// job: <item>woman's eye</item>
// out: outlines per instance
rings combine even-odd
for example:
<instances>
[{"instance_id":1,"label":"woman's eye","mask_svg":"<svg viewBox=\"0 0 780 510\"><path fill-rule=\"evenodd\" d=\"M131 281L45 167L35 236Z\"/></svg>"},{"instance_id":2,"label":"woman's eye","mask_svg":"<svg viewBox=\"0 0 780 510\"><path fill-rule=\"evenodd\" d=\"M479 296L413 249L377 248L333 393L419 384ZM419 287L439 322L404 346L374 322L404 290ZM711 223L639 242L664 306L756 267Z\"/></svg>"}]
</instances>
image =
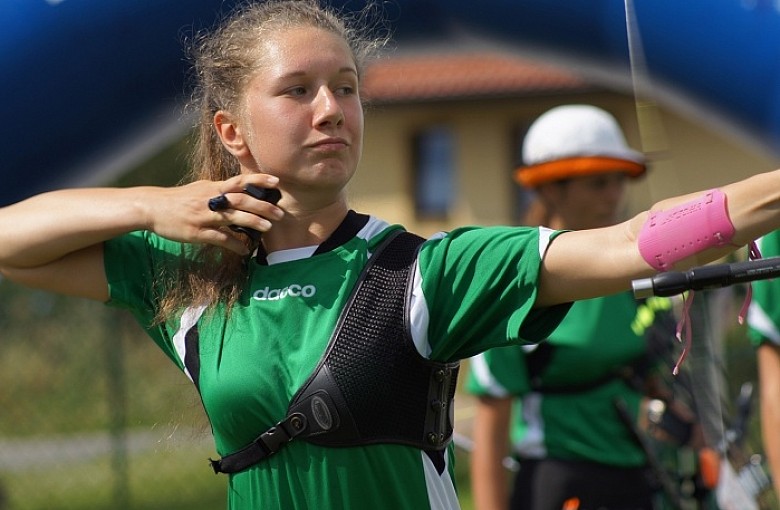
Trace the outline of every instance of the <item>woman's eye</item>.
<instances>
[{"instance_id":1,"label":"woman's eye","mask_svg":"<svg viewBox=\"0 0 780 510\"><path fill-rule=\"evenodd\" d=\"M355 93L355 88L352 86L343 86L336 89L337 93L343 96L347 96L351 95Z\"/></svg>"},{"instance_id":2,"label":"woman's eye","mask_svg":"<svg viewBox=\"0 0 780 510\"><path fill-rule=\"evenodd\" d=\"M297 86L299 87L295 87L288 90L288 93L293 96L302 96L306 94L306 88L302 86Z\"/></svg>"}]
</instances>

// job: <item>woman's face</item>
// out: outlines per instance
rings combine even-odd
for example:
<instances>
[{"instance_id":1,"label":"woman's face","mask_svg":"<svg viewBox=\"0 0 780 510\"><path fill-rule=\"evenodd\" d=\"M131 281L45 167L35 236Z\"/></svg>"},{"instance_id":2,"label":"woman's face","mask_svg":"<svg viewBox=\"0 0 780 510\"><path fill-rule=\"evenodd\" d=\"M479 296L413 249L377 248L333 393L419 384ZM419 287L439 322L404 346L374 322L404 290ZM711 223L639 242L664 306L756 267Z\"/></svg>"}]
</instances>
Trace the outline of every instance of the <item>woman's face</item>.
<instances>
[{"instance_id":1,"label":"woman's face","mask_svg":"<svg viewBox=\"0 0 780 510\"><path fill-rule=\"evenodd\" d=\"M564 224L561 228L577 230L604 227L617 223L625 194L627 177L622 172L612 172L597 175L573 178L561 183L554 183L550 184L551 192L548 196L554 208L556 215Z\"/></svg>"},{"instance_id":2,"label":"woman's face","mask_svg":"<svg viewBox=\"0 0 780 510\"><path fill-rule=\"evenodd\" d=\"M251 155L251 163L242 165L244 171L269 173L280 177L280 187L288 192L299 193L341 192L356 170L362 152L363 112L358 90L358 75L351 51L343 39L327 31L309 27L300 27L274 31L262 42L260 68L246 90L242 121Z\"/></svg>"}]
</instances>

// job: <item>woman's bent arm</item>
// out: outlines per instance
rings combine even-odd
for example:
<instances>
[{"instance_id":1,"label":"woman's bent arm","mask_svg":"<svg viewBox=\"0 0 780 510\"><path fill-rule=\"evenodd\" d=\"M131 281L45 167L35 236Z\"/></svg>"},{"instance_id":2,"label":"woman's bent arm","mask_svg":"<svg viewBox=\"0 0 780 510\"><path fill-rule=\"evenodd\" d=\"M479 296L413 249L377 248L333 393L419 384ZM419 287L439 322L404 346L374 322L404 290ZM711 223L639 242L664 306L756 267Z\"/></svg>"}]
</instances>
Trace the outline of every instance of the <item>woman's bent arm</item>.
<instances>
[{"instance_id":1,"label":"woman's bent arm","mask_svg":"<svg viewBox=\"0 0 780 510\"><path fill-rule=\"evenodd\" d=\"M0 274L21 284L55 292L105 301L109 297L103 265L102 242L134 230L150 230L163 237L182 242L215 244L240 253L247 252L247 246L225 227L235 224L266 232L271 224L265 217L278 217L281 211L270 203L257 200L242 192L247 183L267 188L276 184L275 178L260 174L238 176L222 182L200 181L184 186L168 188L152 187L71 189L45 193L0 209ZM216 212L208 209L208 199L226 193L230 208Z\"/></svg>"}]
</instances>

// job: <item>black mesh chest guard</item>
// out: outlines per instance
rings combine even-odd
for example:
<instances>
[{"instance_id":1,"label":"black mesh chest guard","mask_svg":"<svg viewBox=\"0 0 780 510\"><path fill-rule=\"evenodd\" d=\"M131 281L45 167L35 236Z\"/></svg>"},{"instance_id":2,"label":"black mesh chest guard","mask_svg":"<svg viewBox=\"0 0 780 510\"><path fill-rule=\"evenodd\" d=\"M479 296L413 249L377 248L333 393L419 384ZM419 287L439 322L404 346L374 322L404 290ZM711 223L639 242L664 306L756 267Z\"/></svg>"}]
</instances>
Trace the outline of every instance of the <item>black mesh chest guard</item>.
<instances>
[{"instance_id":1,"label":"black mesh chest guard","mask_svg":"<svg viewBox=\"0 0 780 510\"><path fill-rule=\"evenodd\" d=\"M421 238L410 233L400 232L389 237L378 249L361 275L340 318L325 354L312 375L292 399L286 418L260 436L247 447L212 463L215 472L238 472L273 454L289 441L296 438L320 445L338 447L385 443L405 444L425 450L443 450L449 443L453 430L453 401L459 366L458 362L444 363L427 360L418 353L411 339L407 313L411 290L412 268Z\"/></svg>"}]
</instances>

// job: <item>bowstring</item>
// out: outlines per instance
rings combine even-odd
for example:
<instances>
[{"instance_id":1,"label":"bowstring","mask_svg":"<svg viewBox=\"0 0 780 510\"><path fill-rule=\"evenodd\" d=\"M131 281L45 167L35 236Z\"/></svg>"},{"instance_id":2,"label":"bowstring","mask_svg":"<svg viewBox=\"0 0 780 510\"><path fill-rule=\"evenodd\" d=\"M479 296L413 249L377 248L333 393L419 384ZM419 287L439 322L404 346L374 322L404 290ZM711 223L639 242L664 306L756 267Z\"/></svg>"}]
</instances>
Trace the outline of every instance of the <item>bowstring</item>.
<instances>
[{"instance_id":1,"label":"bowstring","mask_svg":"<svg viewBox=\"0 0 780 510\"><path fill-rule=\"evenodd\" d=\"M695 354L691 355L687 370L690 396L698 420L702 427L706 445L716 449L722 454L725 435L723 404L722 400L725 396L725 378L722 373L724 366L720 358L715 352L714 345L722 349L720 339L723 330L712 326L711 292L704 292L698 296L699 301L694 308L694 328L690 340L698 340ZM626 29L631 82L635 105L640 148L645 157L656 166L660 163L665 165L663 175L677 181L667 135L652 87L633 0L624 0ZM648 175L649 197L654 198L660 195L660 185Z\"/></svg>"}]
</instances>

